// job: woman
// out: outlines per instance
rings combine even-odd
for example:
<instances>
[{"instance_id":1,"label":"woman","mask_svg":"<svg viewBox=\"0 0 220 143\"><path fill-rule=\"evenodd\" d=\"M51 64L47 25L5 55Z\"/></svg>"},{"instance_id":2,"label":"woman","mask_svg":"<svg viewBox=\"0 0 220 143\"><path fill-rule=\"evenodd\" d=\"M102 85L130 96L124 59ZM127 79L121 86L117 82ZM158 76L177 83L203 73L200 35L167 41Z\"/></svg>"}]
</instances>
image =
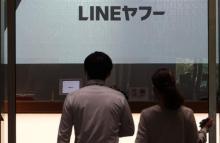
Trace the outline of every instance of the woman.
<instances>
[{"instance_id":1,"label":"woman","mask_svg":"<svg viewBox=\"0 0 220 143\"><path fill-rule=\"evenodd\" d=\"M156 71L152 76L153 90L155 95L158 99L158 104L142 111L138 128L137 136L135 142L136 143L191 143L206 142L206 136L207 128L211 126L211 124L205 125L205 128L198 133L193 111L190 108L183 106L184 101L178 90L176 86L175 78L169 70L165 68L161 68Z\"/></svg>"}]
</instances>

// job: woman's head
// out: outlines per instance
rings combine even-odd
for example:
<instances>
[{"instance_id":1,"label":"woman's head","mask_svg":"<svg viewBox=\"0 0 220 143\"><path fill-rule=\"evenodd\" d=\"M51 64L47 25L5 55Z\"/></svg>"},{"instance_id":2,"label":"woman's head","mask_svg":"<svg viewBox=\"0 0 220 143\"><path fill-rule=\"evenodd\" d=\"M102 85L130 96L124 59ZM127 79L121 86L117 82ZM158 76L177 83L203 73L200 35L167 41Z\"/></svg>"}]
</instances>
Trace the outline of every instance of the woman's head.
<instances>
[{"instance_id":1,"label":"woman's head","mask_svg":"<svg viewBox=\"0 0 220 143\"><path fill-rule=\"evenodd\" d=\"M154 91L158 93L163 102L164 106L168 109L176 110L177 109L182 105L184 101L177 88L176 85L175 77L174 76L170 70L166 68L160 68L154 73L152 77L152 81L154 89Z\"/></svg>"}]
</instances>

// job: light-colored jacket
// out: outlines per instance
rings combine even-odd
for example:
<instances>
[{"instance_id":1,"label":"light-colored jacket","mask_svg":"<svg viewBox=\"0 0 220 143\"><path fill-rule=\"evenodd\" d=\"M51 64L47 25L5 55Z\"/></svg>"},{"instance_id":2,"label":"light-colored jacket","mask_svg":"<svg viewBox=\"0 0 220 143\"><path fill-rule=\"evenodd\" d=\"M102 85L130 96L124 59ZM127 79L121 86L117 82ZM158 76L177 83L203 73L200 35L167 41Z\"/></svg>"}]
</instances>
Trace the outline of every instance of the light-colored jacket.
<instances>
[{"instance_id":1,"label":"light-colored jacket","mask_svg":"<svg viewBox=\"0 0 220 143\"><path fill-rule=\"evenodd\" d=\"M182 106L176 111L166 109L162 109L160 106L156 105L142 111L138 128L138 130L136 138L135 143L196 143L200 142L202 143L206 142L206 132L201 132L201 131L198 133L197 127L194 116L193 111L189 108Z\"/></svg>"},{"instance_id":2,"label":"light-colored jacket","mask_svg":"<svg viewBox=\"0 0 220 143\"><path fill-rule=\"evenodd\" d=\"M75 133L75 143L118 143L119 137L128 136L133 135L134 131L134 125L133 120L127 101L122 93L111 88L105 86L98 81L92 81L93 84L91 84L76 91L66 97L63 107L63 110L59 128L58 137L57 143L69 143L72 129L74 125Z\"/></svg>"}]
</instances>

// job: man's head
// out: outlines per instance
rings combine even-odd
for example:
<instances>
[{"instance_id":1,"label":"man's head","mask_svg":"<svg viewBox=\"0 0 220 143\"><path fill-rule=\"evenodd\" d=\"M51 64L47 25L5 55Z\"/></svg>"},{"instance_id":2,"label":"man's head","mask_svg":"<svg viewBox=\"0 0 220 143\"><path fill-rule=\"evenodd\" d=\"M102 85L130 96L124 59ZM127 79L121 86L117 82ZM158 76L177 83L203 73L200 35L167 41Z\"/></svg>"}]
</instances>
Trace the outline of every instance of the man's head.
<instances>
[{"instance_id":1,"label":"man's head","mask_svg":"<svg viewBox=\"0 0 220 143\"><path fill-rule=\"evenodd\" d=\"M111 58L106 54L105 53L96 51L97 52L92 53L86 57L85 61L84 62L84 69L89 79L94 79L105 80L110 74L113 66Z\"/></svg>"}]
</instances>

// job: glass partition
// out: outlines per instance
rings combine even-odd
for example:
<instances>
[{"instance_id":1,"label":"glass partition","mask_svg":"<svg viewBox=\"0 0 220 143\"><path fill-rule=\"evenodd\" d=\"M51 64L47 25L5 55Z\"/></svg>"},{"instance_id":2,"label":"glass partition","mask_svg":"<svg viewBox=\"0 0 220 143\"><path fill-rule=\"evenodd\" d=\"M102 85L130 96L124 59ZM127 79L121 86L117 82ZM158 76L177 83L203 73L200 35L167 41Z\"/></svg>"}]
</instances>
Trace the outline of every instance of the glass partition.
<instances>
[{"instance_id":1,"label":"glass partition","mask_svg":"<svg viewBox=\"0 0 220 143\"><path fill-rule=\"evenodd\" d=\"M220 101L220 64L219 66L220 60L220 35L219 37L220 31L220 3L219 1L215 1L218 2L215 4L217 4L216 8L217 6L216 14L217 12L216 19L217 17L216 24L217 22L216 28L217 26L216 35L217 35L216 38L217 39L216 42L217 40L216 45L217 45L216 48L216 55L217 59L216 57L217 69L216 67L217 71L217 79L216 77L217 81L217 87L216 85L217 89L216 87L217 91L217 114L218 112L217 116L218 114L217 123L219 123L220 121L219 115L220 109L219 111ZM216 133L217 139L220 137L220 133L219 128L220 128L220 124L218 124L217 126L216 124L217 131L217 135Z\"/></svg>"},{"instance_id":2,"label":"glass partition","mask_svg":"<svg viewBox=\"0 0 220 143\"><path fill-rule=\"evenodd\" d=\"M0 3L0 41L0 143L4 143L8 141L8 140L7 136L5 136L8 130L8 126L7 122L8 114L5 103L7 100L7 78L6 80L7 76L7 54L6 39L5 35L7 35L6 24L6 0L1 0Z\"/></svg>"},{"instance_id":3,"label":"glass partition","mask_svg":"<svg viewBox=\"0 0 220 143\"><path fill-rule=\"evenodd\" d=\"M155 70L161 67L168 67L175 73L178 86L186 100L186 104L193 108L194 112L208 112L208 62L208 34L209 30L208 17L208 6L210 10L207 0L146 0L139 2L129 1L92 1L82 0L78 1L62 0L31 0L27 1L17 0L16 5L16 94L17 112L26 113L60 113L63 101L67 92L65 87L73 84L75 89L84 86L86 79L83 70L83 61L86 56L92 52L97 51L104 51L112 57L114 64L114 68L111 75L107 81L107 85L124 93L130 104L133 112L138 112L149 105L154 104L156 100L152 93L151 76ZM7 71L7 24L4 15L6 0L1 0L1 46L0 91L1 97L0 102L7 103L7 87L6 80L7 74L14 71ZM8 126L3 121L3 135L4 137L7 132ZM7 120L7 108L0 108L4 111L3 118ZM19 129L23 129L23 118L18 124ZM25 137L19 136L17 142L23 142ZM1 142L7 142L7 138L1 138Z\"/></svg>"},{"instance_id":4,"label":"glass partition","mask_svg":"<svg viewBox=\"0 0 220 143\"><path fill-rule=\"evenodd\" d=\"M32 0L28 1L18 1L16 13L16 54L17 68L16 93L18 101L63 101L66 95L60 94L62 89L61 81L66 80L80 81L80 86L84 86L86 80L83 71L83 62L85 57L96 50L105 52L111 56L114 63L114 68L111 76L107 82L108 85L123 92L130 102L154 102L155 98L152 93L151 78L152 73L158 68L163 67L168 67L175 73L178 85L184 96L187 101L207 101L208 97L208 0L194 0L190 1L180 0L153 0L136 3L132 1L110 1L106 2L94 1L88 3L87 1Z\"/></svg>"},{"instance_id":5,"label":"glass partition","mask_svg":"<svg viewBox=\"0 0 220 143\"><path fill-rule=\"evenodd\" d=\"M178 87L186 99L186 103L196 112L208 113L208 100L209 96L208 83L209 72L208 63L209 30L208 17L208 0L146 0L139 2L129 1L104 1L92 0L94 1L80 0L73 1L67 0L31 0L27 1L17 0L16 11L16 94L17 112L26 113L60 113L62 107L62 103L68 91L65 87L70 87L79 88L85 86L86 79L83 69L83 62L85 57L92 52L97 51L102 51L108 54L113 60L114 66L111 76L107 79L107 85L124 93L130 104L133 113L142 111L140 110L155 103L156 100L152 91L151 76L155 70L161 67L166 67L171 69L176 76ZM23 140L19 135L19 142Z\"/></svg>"},{"instance_id":6,"label":"glass partition","mask_svg":"<svg viewBox=\"0 0 220 143\"><path fill-rule=\"evenodd\" d=\"M217 45L216 48L217 46L216 54L217 60L216 58L217 68L217 79L216 77L217 81L217 97L219 102L220 98L220 82L219 84L220 80L220 75L219 77L220 73L220 64L219 66L220 60L220 55L219 57L220 53L220 42L219 44L220 40L219 34L220 32L220 27L219 29L220 25L220 4L217 0L218 9L217 7L217 33L216 31L217 39L216 37L217 41Z\"/></svg>"}]
</instances>

